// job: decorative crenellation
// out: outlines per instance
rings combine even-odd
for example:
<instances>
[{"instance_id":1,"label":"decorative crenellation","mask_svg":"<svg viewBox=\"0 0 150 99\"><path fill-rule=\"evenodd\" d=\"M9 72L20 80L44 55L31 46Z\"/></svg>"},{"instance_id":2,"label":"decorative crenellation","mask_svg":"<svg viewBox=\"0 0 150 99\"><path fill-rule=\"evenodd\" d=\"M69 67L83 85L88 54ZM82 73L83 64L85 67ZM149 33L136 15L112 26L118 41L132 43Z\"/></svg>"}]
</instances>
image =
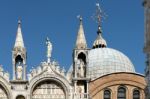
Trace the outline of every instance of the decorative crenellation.
<instances>
[{"instance_id":1,"label":"decorative crenellation","mask_svg":"<svg viewBox=\"0 0 150 99\"><path fill-rule=\"evenodd\" d=\"M0 76L4 77L8 82L9 80L10 77L8 72L4 72L2 65L0 65Z\"/></svg>"},{"instance_id":2,"label":"decorative crenellation","mask_svg":"<svg viewBox=\"0 0 150 99\"><path fill-rule=\"evenodd\" d=\"M66 71L64 67L62 68L59 67L61 66L57 63L59 62L53 61L51 63L45 62L41 62L41 64L36 68L31 67L33 68L31 69L29 74L28 75L28 79L30 80L36 76L44 73L53 74L57 74L65 77L66 75Z\"/></svg>"}]
</instances>

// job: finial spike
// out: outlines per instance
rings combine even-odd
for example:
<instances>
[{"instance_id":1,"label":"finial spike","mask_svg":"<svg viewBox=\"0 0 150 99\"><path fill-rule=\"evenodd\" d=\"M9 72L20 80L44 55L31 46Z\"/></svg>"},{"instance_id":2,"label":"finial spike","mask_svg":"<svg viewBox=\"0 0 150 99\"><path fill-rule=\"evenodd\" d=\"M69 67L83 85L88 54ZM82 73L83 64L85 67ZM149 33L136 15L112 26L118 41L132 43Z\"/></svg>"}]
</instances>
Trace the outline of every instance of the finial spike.
<instances>
[{"instance_id":1,"label":"finial spike","mask_svg":"<svg viewBox=\"0 0 150 99\"><path fill-rule=\"evenodd\" d=\"M82 21L82 17L83 16L79 15L77 17L80 21L81 23Z\"/></svg>"},{"instance_id":2,"label":"finial spike","mask_svg":"<svg viewBox=\"0 0 150 99\"><path fill-rule=\"evenodd\" d=\"M19 17L18 20L18 25L22 24L21 23L21 17Z\"/></svg>"},{"instance_id":3,"label":"finial spike","mask_svg":"<svg viewBox=\"0 0 150 99\"><path fill-rule=\"evenodd\" d=\"M21 19L19 19L18 22L18 24L21 24Z\"/></svg>"},{"instance_id":4,"label":"finial spike","mask_svg":"<svg viewBox=\"0 0 150 99\"><path fill-rule=\"evenodd\" d=\"M97 33L98 35L103 33L102 32L101 26L98 26L98 30Z\"/></svg>"}]
</instances>

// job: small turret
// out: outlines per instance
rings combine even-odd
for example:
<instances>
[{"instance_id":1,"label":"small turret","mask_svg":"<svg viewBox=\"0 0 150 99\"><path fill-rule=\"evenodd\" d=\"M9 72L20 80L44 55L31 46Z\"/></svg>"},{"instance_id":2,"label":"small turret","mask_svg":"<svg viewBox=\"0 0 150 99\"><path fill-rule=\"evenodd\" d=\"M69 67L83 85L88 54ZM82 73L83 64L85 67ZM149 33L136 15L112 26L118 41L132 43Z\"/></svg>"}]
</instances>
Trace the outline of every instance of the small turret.
<instances>
[{"instance_id":1,"label":"small turret","mask_svg":"<svg viewBox=\"0 0 150 99\"><path fill-rule=\"evenodd\" d=\"M98 35L96 39L93 44L93 48L103 48L107 47L107 43L106 43L105 39L103 39L102 35L102 31L100 26L98 26L98 30L97 33Z\"/></svg>"}]
</instances>

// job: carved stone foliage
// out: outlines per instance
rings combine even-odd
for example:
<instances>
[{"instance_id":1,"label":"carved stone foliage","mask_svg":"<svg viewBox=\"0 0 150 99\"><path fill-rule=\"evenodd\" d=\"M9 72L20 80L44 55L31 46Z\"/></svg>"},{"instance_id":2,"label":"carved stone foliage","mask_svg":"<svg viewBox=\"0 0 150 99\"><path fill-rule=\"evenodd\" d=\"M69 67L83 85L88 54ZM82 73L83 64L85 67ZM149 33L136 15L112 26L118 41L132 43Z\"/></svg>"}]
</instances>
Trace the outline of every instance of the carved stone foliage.
<instances>
[{"instance_id":1,"label":"carved stone foliage","mask_svg":"<svg viewBox=\"0 0 150 99\"><path fill-rule=\"evenodd\" d=\"M51 74L61 76L65 78L66 77L65 73L65 69L63 68L61 69L58 63L54 61L50 63L44 62L41 63L40 66L36 67L38 68L33 68L28 75L28 77L29 81L33 79L35 78L33 77L35 77L42 74Z\"/></svg>"}]
</instances>

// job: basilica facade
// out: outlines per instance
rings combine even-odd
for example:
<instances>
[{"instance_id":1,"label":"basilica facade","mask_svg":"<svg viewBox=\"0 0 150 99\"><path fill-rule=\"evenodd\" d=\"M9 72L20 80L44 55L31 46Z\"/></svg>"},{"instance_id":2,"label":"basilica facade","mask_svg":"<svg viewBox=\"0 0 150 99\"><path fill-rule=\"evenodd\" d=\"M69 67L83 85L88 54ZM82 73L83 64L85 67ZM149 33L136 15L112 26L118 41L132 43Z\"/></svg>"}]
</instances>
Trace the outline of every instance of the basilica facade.
<instances>
[{"instance_id":1,"label":"basilica facade","mask_svg":"<svg viewBox=\"0 0 150 99\"><path fill-rule=\"evenodd\" d=\"M107 41L103 38L102 33L101 25L98 25L97 36L96 40L93 43L93 48L88 48L84 31L83 24L83 20L81 16L79 19L79 27L75 47L73 50L72 56L73 60L70 68L66 73L66 70L59 65L56 61L51 61L51 57L53 46L48 37L46 41L47 51L47 60L39 63L40 65L32 69L28 75L26 70L27 66L26 62L27 58L27 50L26 50L22 34L21 25L21 20L18 21L18 25L15 43L12 52L12 64L13 70L12 79L10 79L10 74L4 71L2 67L0 67L0 99L145 99L145 90L147 85L145 80L144 75L140 74L136 72L134 66L128 57L121 52L115 49L107 47Z\"/></svg>"}]
</instances>

